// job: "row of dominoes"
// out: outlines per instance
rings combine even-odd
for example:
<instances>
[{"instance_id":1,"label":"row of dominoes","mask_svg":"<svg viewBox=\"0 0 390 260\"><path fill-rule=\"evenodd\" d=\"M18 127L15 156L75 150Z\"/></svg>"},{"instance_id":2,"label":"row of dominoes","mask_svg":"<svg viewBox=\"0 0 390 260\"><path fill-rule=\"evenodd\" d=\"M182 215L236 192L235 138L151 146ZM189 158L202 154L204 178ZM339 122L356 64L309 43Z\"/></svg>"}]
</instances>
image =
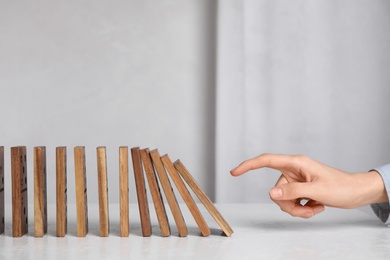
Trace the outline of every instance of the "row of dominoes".
<instances>
[{"instance_id":1,"label":"row of dominoes","mask_svg":"<svg viewBox=\"0 0 390 260\"><path fill-rule=\"evenodd\" d=\"M208 226L186 186L188 185L218 224L226 236L230 236L234 232L180 160L172 162L167 154L161 157L157 149L151 151L147 148L141 149L134 147L131 152L142 232L142 236L151 236L152 232L145 179L145 174L148 183L162 237L170 236L171 232L160 186L161 185L178 230L179 236L184 237L188 234L185 222L171 184L170 179L174 182L185 203L195 220L203 236L207 236L211 233ZM12 202L12 237L20 237L28 232L28 212L26 152L26 146L11 147ZM46 147L34 147L34 237L43 237L47 231L46 157ZM74 159L76 202L77 236L82 238L88 234L88 216L85 156L85 147L78 146L74 148ZM64 237L67 232L67 147L56 147L56 233L58 237ZM119 150L120 236L125 237L130 235L129 217L129 148L123 145ZM97 162L100 236L109 236L108 186L106 152L106 147L97 147ZM0 233L4 233L4 147L0 147Z\"/></svg>"}]
</instances>

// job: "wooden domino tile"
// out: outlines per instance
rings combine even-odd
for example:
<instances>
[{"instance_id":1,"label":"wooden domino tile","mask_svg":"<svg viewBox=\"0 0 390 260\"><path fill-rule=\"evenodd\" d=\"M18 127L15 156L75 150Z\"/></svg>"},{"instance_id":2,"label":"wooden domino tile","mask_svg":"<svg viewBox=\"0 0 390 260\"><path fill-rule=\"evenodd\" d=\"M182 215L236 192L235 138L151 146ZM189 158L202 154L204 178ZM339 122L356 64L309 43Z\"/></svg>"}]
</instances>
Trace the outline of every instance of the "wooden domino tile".
<instances>
[{"instance_id":1,"label":"wooden domino tile","mask_svg":"<svg viewBox=\"0 0 390 260\"><path fill-rule=\"evenodd\" d=\"M98 176L98 189L99 207L100 237L107 237L109 234L109 218L108 195L108 189L107 172L106 147L97 147L97 154Z\"/></svg>"},{"instance_id":2,"label":"wooden domino tile","mask_svg":"<svg viewBox=\"0 0 390 260\"><path fill-rule=\"evenodd\" d=\"M20 237L28 232L28 204L27 181L27 171L26 146L19 146L17 147L11 147L11 161L12 195L12 237Z\"/></svg>"},{"instance_id":3,"label":"wooden domino tile","mask_svg":"<svg viewBox=\"0 0 390 260\"><path fill-rule=\"evenodd\" d=\"M129 161L128 152L128 146L123 146L119 148L119 188L120 192L119 196L120 204L120 237L129 237L129 175L129 170L128 159Z\"/></svg>"},{"instance_id":4,"label":"wooden domino tile","mask_svg":"<svg viewBox=\"0 0 390 260\"><path fill-rule=\"evenodd\" d=\"M47 230L47 198L46 193L47 189L46 184L46 147L34 147L34 237L42 237L46 234Z\"/></svg>"},{"instance_id":5,"label":"wooden domino tile","mask_svg":"<svg viewBox=\"0 0 390 260\"><path fill-rule=\"evenodd\" d=\"M159 224L162 237L170 236L170 228L167 215L165 209L165 208L158 183L157 177L154 170L150 156L149 149L148 148L140 150L142 162L144 167L148 182L151 194L157 217Z\"/></svg>"},{"instance_id":6,"label":"wooden domino tile","mask_svg":"<svg viewBox=\"0 0 390 260\"><path fill-rule=\"evenodd\" d=\"M4 209L5 205L4 196L4 147L2 146L0 146L0 234L4 233L5 222L4 221L4 213L5 213Z\"/></svg>"},{"instance_id":7,"label":"wooden domino tile","mask_svg":"<svg viewBox=\"0 0 390 260\"><path fill-rule=\"evenodd\" d=\"M229 225L219 212L211 201L208 197L200 187L199 185L186 168L181 162L182 161L178 160L173 164L182 177L187 183L212 216L221 228L225 235L229 237L233 232L233 231Z\"/></svg>"},{"instance_id":8,"label":"wooden domino tile","mask_svg":"<svg viewBox=\"0 0 390 260\"><path fill-rule=\"evenodd\" d=\"M161 160L171 178L175 184L185 203L190 211L200 230L203 236L208 236L211 232L206 222L198 208L196 204L188 190L179 174L175 168L171 160L168 155L162 155Z\"/></svg>"},{"instance_id":9,"label":"wooden domino tile","mask_svg":"<svg viewBox=\"0 0 390 260\"><path fill-rule=\"evenodd\" d=\"M150 151L150 154L162 187L169 206L172 212L178 231L180 237L184 237L188 235L188 231L182 214L179 206L168 177L166 173L165 169L161 161L160 155L157 149Z\"/></svg>"},{"instance_id":10,"label":"wooden domino tile","mask_svg":"<svg viewBox=\"0 0 390 260\"><path fill-rule=\"evenodd\" d=\"M151 236L152 233L150 215L148 205L144 176L140 154L140 150L138 146L131 149L133 168L137 194L138 204L140 215L142 234L145 237Z\"/></svg>"},{"instance_id":11,"label":"wooden domino tile","mask_svg":"<svg viewBox=\"0 0 390 260\"><path fill-rule=\"evenodd\" d=\"M87 195L86 171L85 160L85 147L79 146L74 148L74 153L75 175L76 197L76 204L77 226L77 237L85 237L88 232L88 218Z\"/></svg>"},{"instance_id":12,"label":"wooden domino tile","mask_svg":"<svg viewBox=\"0 0 390 260\"><path fill-rule=\"evenodd\" d=\"M56 233L57 237L64 237L67 232L67 147L56 147Z\"/></svg>"}]
</instances>

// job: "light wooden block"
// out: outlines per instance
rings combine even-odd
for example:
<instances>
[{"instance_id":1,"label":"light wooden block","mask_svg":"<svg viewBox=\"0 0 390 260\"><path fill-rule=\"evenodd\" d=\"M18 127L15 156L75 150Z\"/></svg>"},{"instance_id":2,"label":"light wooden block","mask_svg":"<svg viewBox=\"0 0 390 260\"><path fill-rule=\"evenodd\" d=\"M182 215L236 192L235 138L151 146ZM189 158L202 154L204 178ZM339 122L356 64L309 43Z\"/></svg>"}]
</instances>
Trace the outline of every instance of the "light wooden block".
<instances>
[{"instance_id":1,"label":"light wooden block","mask_svg":"<svg viewBox=\"0 0 390 260\"><path fill-rule=\"evenodd\" d=\"M27 181L27 171L26 146L19 146L17 147L11 147L11 158L12 192L12 237L20 237L28 232L28 204Z\"/></svg>"},{"instance_id":2,"label":"light wooden block","mask_svg":"<svg viewBox=\"0 0 390 260\"><path fill-rule=\"evenodd\" d=\"M75 175L76 197L76 204L77 226L77 237L85 237L88 232L88 218L87 195L86 171L85 160L85 147L79 146L74 148L74 153Z\"/></svg>"},{"instance_id":3,"label":"light wooden block","mask_svg":"<svg viewBox=\"0 0 390 260\"><path fill-rule=\"evenodd\" d=\"M176 224L178 231L180 237L184 237L188 235L188 231L181 211L174 193L170 182L164 167L161 161L159 151L156 149L149 152L152 159L155 168L167 200Z\"/></svg>"},{"instance_id":4,"label":"light wooden block","mask_svg":"<svg viewBox=\"0 0 390 260\"><path fill-rule=\"evenodd\" d=\"M5 213L4 209L5 205L4 196L4 147L2 146L0 146L0 234L4 233L5 222L4 221L4 213Z\"/></svg>"},{"instance_id":5,"label":"light wooden block","mask_svg":"<svg viewBox=\"0 0 390 260\"><path fill-rule=\"evenodd\" d=\"M56 233L57 237L64 237L67 232L67 147L56 147Z\"/></svg>"},{"instance_id":6,"label":"light wooden block","mask_svg":"<svg viewBox=\"0 0 390 260\"><path fill-rule=\"evenodd\" d=\"M151 194L157 217L159 224L162 237L170 236L170 228L163 201L158 183L157 177L154 170L150 156L149 149L147 148L140 151L142 162L144 167L148 182Z\"/></svg>"},{"instance_id":7,"label":"light wooden block","mask_svg":"<svg viewBox=\"0 0 390 260\"><path fill-rule=\"evenodd\" d=\"M142 231L142 235L145 237L151 236L152 232L151 226L150 215L148 205L144 175L141 162L140 151L139 147L135 147L131 149L132 159L133 165L134 175L136 186L137 196L140 215L140 219Z\"/></svg>"},{"instance_id":8,"label":"light wooden block","mask_svg":"<svg viewBox=\"0 0 390 260\"><path fill-rule=\"evenodd\" d=\"M208 236L211 232L207 224L200 211L188 190L185 184L177 171L168 155L162 155L161 160L166 169L176 186L184 201L192 215L198 226L203 236Z\"/></svg>"},{"instance_id":9,"label":"light wooden block","mask_svg":"<svg viewBox=\"0 0 390 260\"><path fill-rule=\"evenodd\" d=\"M230 236L234 232L233 231L229 225L219 212L211 201L208 197L200 187L199 185L190 173L186 168L181 162L182 161L178 160L173 164L182 177L187 183L211 215L215 220L225 234L226 236Z\"/></svg>"},{"instance_id":10,"label":"light wooden block","mask_svg":"<svg viewBox=\"0 0 390 260\"><path fill-rule=\"evenodd\" d=\"M42 237L46 234L47 230L47 202L46 169L46 147L34 147L34 237Z\"/></svg>"},{"instance_id":11,"label":"light wooden block","mask_svg":"<svg viewBox=\"0 0 390 260\"><path fill-rule=\"evenodd\" d=\"M108 195L108 189L107 172L106 147L98 147L97 150L98 179L99 211L100 233L100 237L107 237L109 234L109 218Z\"/></svg>"},{"instance_id":12,"label":"light wooden block","mask_svg":"<svg viewBox=\"0 0 390 260\"><path fill-rule=\"evenodd\" d=\"M128 146L123 146L119 148L119 188L120 192L119 196L120 202L120 237L129 237L129 175L129 170L128 159L129 161L128 152Z\"/></svg>"}]
</instances>

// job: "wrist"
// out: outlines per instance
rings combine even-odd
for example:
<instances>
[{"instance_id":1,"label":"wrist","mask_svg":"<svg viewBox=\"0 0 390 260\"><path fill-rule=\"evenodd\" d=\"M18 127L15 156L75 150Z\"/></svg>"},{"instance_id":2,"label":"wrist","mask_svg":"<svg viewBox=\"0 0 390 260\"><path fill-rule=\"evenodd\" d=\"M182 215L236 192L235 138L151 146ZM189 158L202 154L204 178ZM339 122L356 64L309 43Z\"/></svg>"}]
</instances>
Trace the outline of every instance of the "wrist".
<instances>
[{"instance_id":1,"label":"wrist","mask_svg":"<svg viewBox=\"0 0 390 260\"><path fill-rule=\"evenodd\" d=\"M362 206L377 203L381 203L389 201L383 180L380 174L376 171L371 171L369 172L354 174L357 184L356 190L358 191L357 204L357 206Z\"/></svg>"}]
</instances>

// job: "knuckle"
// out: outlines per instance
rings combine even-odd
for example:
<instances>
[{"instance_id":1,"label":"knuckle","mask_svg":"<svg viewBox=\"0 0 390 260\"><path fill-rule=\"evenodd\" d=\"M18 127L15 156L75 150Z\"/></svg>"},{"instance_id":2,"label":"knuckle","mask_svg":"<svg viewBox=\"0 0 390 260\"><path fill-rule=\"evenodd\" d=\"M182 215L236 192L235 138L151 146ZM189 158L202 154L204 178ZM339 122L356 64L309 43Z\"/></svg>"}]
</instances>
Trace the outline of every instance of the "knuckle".
<instances>
[{"instance_id":1,"label":"knuckle","mask_svg":"<svg viewBox=\"0 0 390 260\"><path fill-rule=\"evenodd\" d=\"M278 205L280 206L280 210L284 212L290 214L288 215L294 216L294 213L292 209L290 208L292 207L288 207L285 205Z\"/></svg>"},{"instance_id":2,"label":"knuckle","mask_svg":"<svg viewBox=\"0 0 390 260\"><path fill-rule=\"evenodd\" d=\"M284 207L280 207L281 211L285 212L286 213L290 214L291 213L287 211Z\"/></svg>"},{"instance_id":3,"label":"knuckle","mask_svg":"<svg viewBox=\"0 0 390 260\"><path fill-rule=\"evenodd\" d=\"M295 197L293 198L300 197L302 195L302 191L301 186L299 183L290 183L287 188L284 189L286 190L285 193L287 194L291 197Z\"/></svg>"},{"instance_id":4,"label":"knuckle","mask_svg":"<svg viewBox=\"0 0 390 260\"><path fill-rule=\"evenodd\" d=\"M308 214L304 214L306 215L299 216L305 219L308 219L312 217L311 213L310 215Z\"/></svg>"},{"instance_id":5,"label":"knuckle","mask_svg":"<svg viewBox=\"0 0 390 260\"><path fill-rule=\"evenodd\" d=\"M293 161L295 166L297 166L299 168L305 168L309 166L312 162L312 160L311 158L307 156L302 154L297 154L299 155L294 155Z\"/></svg>"},{"instance_id":6,"label":"knuckle","mask_svg":"<svg viewBox=\"0 0 390 260\"><path fill-rule=\"evenodd\" d=\"M311 159L307 156L302 154L297 154L299 155L295 155L295 160L300 163L306 163Z\"/></svg>"},{"instance_id":7,"label":"knuckle","mask_svg":"<svg viewBox=\"0 0 390 260\"><path fill-rule=\"evenodd\" d=\"M299 217L299 214L295 213L297 212L291 211L293 212L289 212L290 215L294 217Z\"/></svg>"}]
</instances>

